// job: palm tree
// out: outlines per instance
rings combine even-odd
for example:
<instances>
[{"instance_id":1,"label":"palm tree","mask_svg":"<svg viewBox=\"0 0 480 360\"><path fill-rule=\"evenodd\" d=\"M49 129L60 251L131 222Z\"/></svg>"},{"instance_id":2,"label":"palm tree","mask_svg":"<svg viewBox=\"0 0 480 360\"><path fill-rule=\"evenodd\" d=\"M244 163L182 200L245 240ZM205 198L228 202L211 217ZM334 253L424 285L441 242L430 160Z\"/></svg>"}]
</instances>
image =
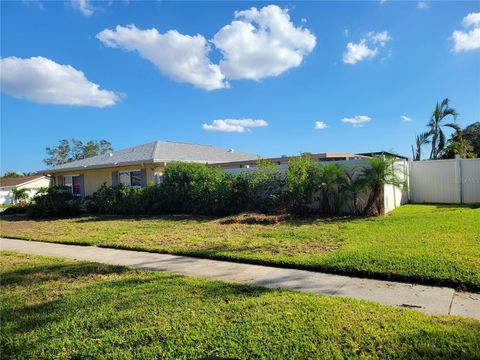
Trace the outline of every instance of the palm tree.
<instances>
[{"instance_id":1,"label":"palm tree","mask_svg":"<svg viewBox=\"0 0 480 360\"><path fill-rule=\"evenodd\" d=\"M350 171L346 171L341 182L339 187L339 191L340 195L344 197L347 201L351 201L351 209L354 215L359 215L363 214L364 206L364 202L361 195L365 193L366 187L366 180L361 174L358 167L353 167Z\"/></svg>"},{"instance_id":2,"label":"palm tree","mask_svg":"<svg viewBox=\"0 0 480 360\"><path fill-rule=\"evenodd\" d=\"M321 209L325 214L330 215L335 211L336 200L338 192L338 188L342 180L342 178L345 173L344 169L341 165L332 163L330 164L319 164L318 168L317 177L317 188L320 193L320 203Z\"/></svg>"},{"instance_id":3,"label":"palm tree","mask_svg":"<svg viewBox=\"0 0 480 360\"><path fill-rule=\"evenodd\" d=\"M413 145L412 146L412 150L413 160L417 161L421 160L421 152L422 146L430 143L431 142L430 138L432 134L428 131L420 134L421 135L416 136L416 140L415 149Z\"/></svg>"},{"instance_id":4,"label":"palm tree","mask_svg":"<svg viewBox=\"0 0 480 360\"><path fill-rule=\"evenodd\" d=\"M432 135L432 142L431 140L432 147L430 155L430 159L437 159L442 150L444 149L446 141L445 133L443 131L442 127L447 127L451 128L455 130L460 130L459 126L453 122L444 124L444 120L449 116L453 117L453 119L455 122L458 115L455 109L449 106L449 99L445 98L440 104L437 102L429 122L427 125L430 129L429 131Z\"/></svg>"},{"instance_id":5,"label":"palm tree","mask_svg":"<svg viewBox=\"0 0 480 360\"><path fill-rule=\"evenodd\" d=\"M24 201L28 200L29 196L29 190L26 188L13 188L12 190L13 200L15 204L18 204Z\"/></svg>"},{"instance_id":6,"label":"palm tree","mask_svg":"<svg viewBox=\"0 0 480 360\"><path fill-rule=\"evenodd\" d=\"M401 187L405 186L405 181L400 178L401 169L395 166L395 158L383 156L375 156L368 160L369 165L362 170L361 175L364 179L366 186L370 189L370 193L365 210L366 214L378 216L384 213L384 204L383 197L385 185L391 185Z\"/></svg>"}]
</instances>

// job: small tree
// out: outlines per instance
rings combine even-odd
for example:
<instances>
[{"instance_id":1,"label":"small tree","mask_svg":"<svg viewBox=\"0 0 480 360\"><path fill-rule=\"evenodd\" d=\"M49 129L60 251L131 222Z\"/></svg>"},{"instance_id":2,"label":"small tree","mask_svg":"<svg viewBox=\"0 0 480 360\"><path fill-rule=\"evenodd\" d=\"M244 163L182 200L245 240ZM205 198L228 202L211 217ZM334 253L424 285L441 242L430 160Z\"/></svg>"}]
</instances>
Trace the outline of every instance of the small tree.
<instances>
[{"instance_id":1,"label":"small tree","mask_svg":"<svg viewBox=\"0 0 480 360\"><path fill-rule=\"evenodd\" d=\"M339 192L342 197L346 200L351 200L351 210L354 215L362 215L364 212L365 202L363 201L361 196L365 193L367 186L365 178L361 175L360 171L356 166L349 171L346 171L340 184Z\"/></svg>"},{"instance_id":2,"label":"small tree","mask_svg":"<svg viewBox=\"0 0 480 360\"><path fill-rule=\"evenodd\" d=\"M328 163L326 164L319 164L317 168L316 185L320 195L320 208L322 212L328 215L333 214L337 206L338 192L339 186L345 173L344 169L340 164Z\"/></svg>"},{"instance_id":3,"label":"small tree","mask_svg":"<svg viewBox=\"0 0 480 360\"><path fill-rule=\"evenodd\" d=\"M415 149L413 145L412 146L412 152L413 160L417 161L421 160L422 151L422 147L427 144L431 143L431 132L426 131L428 132L421 133L420 135L416 136L416 140Z\"/></svg>"},{"instance_id":4,"label":"small tree","mask_svg":"<svg viewBox=\"0 0 480 360\"><path fill-rule=\"evenodd\" d=\"M453 108L450 107L448 98L446 98L439 104L437 101L435 108L427 125L429 131L432 135L431 148L430 159L434 160L438 158L445 146L446 142L446 137L442 127L447 127L456 130L460 129L458 125L455 122L458 115L457 111ZM453 117L453 122L449 123L444 123L448 117Z\"/></svg>"},{"instance_id":5,"label":"small tree","mask_svg":"<svg viewBox=\"0 0 480 360\"><path fill-rule=\"evenodd\" d=\"M292 158L288 163L288 167L285 174L285 188L287 204L289 209L295 212L305 212L307 208L313 201L313 197L316 187L315 181L317 168L309 155L303 155L303 156Z\"/></svg>"},{"instance_id":6,"label":"small tree","mask_svg":"<svg viewBox=\"0 0 480 360\"><path fill-rule=\"evenodd\" d=\"M390 185L402 187L405 186L405 181L400 178L401 169L395 166L395 158L386 156L375 156L368 160L369 165L363 169L361 175L365 180L366 186L370 189L370 193L365 210L366 214L376 216L380 215L384 213L384 204L383 197L385 185Z\"/></svg>"},{"instance_id":7,"label":"small tree","mask_svg":"<svg viewBox=\"0 0 480 360\"><path fill-rule=\"evenodd\" d=\"M14 204L19 205L24 205L26 204L28 199L29 199L29 190L26 188L13 188L12 190L13 200Z\"/></svg>"}]
</instances>

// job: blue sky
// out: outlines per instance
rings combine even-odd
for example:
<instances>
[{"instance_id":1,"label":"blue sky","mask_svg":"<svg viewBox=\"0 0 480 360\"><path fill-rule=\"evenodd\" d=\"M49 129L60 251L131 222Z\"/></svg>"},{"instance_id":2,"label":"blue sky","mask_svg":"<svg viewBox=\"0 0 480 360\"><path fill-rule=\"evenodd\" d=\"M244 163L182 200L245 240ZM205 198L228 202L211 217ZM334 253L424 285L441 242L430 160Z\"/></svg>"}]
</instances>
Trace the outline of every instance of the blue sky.
<instances>
[{"instance_id":1,"label":"blue sky","mask_svg":"<svg viewBox=\"0 0 480 360\"><path fill-rule=\"evenodd\" d=\"M107 139L118 149L157 140L164 140L217 145L268 156L306 152L357 152L391 150L408 155L416 133L422 132L436 101L448 97L460 114L458 121L462 127L480 119L480 2L304 2L110 2L1 2L2 93L1 98L1 170L32 171L44 168L45 147L54 145L61 139Z\"/></svg>"}]
</instances>

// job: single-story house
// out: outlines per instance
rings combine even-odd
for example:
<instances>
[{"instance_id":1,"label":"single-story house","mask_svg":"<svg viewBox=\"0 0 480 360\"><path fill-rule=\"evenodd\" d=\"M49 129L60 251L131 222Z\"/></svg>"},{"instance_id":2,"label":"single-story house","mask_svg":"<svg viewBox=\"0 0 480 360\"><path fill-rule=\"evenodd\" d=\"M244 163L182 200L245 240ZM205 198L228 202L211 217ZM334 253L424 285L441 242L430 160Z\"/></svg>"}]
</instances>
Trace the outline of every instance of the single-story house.
<instances>
[{"instance_id":1,"label":"single-story house","mask_svg":"<svg viewBox=\"0 0 480 360\"><path fill-rule=\"evenodd\" d=\"M109 153L64 164L42 171L43 174L51 177L51 185L61 185L70 187L74 195L83 196L90 195L97 190L104 184L114 186L120 184L143 187L153 184L159 183L162 174L168 163L178 161L209 164L244 161L255 161L261 157L256 155L221 147L163 141L155 141L149 143Z\"/></svg>"},{"instance_id":2,"label":"single-story house","mask_svg":"<svg viewBox=\"0 0 480 360\"><path fill-rule=\"evenodd\" d=\"M30 176L14 177L0 179L0 204L11 204L13 201L13 197L12 190L15 188L25 188L29 190L29 196L31 197L35 195L40 188L48 187L50 183L50 178L46 176L42 175L34 175Z\"/></svg>"}]
</instances>

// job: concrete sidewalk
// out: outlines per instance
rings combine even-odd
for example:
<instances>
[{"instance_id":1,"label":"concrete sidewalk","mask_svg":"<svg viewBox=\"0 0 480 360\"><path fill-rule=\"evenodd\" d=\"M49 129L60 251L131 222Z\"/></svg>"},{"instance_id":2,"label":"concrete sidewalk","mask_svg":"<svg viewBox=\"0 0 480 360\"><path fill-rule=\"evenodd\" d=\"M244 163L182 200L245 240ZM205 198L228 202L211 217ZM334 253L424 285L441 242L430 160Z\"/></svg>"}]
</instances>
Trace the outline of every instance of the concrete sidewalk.
<instances>
[{"instance_id":1,"label":"concrete sidewalk","mask_svg":"<svg viewBox=\"0 0 480 360\"><path fill-rule=\"evenodd\" d=\"M476 293L457 292L451 288L426 286L395 282L366 279L308 271L237 263L173 255L83 246L68 245L0 238L0 250L10 250L32 254L56 256L79 260L83 260L115 265L121 265L135 268L169 272L189 276L201 277L229 282L240 283L263 286L270 288L280 288L326 295L335 295L378 302L385 305L415 309L434 314L445 314L466 316L480 319L480 294Z\"/></svg>"}]
</instances>

